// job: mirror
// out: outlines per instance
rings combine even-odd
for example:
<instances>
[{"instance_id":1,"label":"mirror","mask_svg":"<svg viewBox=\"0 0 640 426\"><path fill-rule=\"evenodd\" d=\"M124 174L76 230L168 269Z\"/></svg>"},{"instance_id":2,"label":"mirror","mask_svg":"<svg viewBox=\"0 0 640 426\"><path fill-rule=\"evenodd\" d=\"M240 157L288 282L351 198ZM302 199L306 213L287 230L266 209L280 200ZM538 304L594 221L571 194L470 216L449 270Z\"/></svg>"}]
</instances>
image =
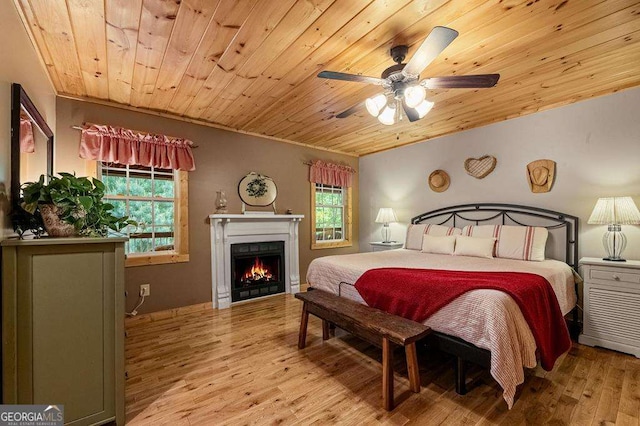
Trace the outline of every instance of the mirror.
<instances>
[{"instance_id":1,"label":"mirror","mask_svg":"<svg viewBox=\"0 0 640 426\"><path fill-rule=\"evenodd\" d=\"M20 84L13 83L12 87L11 122L12 137L11 144L11 197L14 210L18 204L21 193L20 188L22 183L37 181L41 175L49 176L53 174L53 132L24 90Z\"/></svg>"}]
</instances>

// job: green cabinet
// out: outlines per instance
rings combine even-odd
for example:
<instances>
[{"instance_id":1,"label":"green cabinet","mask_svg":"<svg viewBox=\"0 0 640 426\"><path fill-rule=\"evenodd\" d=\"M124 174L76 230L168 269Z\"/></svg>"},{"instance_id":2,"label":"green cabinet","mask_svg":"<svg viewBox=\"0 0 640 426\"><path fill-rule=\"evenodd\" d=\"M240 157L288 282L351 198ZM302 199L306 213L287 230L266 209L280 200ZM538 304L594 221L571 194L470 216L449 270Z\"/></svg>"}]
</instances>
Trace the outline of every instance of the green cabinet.
<instances>
[{"instance_id":1,"label":"green cabinet","mask_svg":"<svg viewBox=\"0 0 640 426\"><path fill-rule=\"evenodd\" d=\"M72 425L92 425L115 421L119 426L124 423L124 244L126 239L71 238L67 239L2 240L2 282L3 404L64 404L65 423Z\"/></svg>"}]
</instances>

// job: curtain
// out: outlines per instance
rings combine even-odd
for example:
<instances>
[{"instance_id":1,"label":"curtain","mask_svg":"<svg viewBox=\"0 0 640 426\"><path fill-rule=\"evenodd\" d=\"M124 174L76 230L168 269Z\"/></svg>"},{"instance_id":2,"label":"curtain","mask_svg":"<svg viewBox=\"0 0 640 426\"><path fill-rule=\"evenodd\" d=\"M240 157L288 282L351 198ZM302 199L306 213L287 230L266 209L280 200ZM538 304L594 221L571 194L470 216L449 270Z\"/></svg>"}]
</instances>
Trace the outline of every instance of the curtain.
<instances>
[{"instance_id":1,"label":"curtain","mask_svg":"<svg viewBox=\"0 0 640 426\"><path fill-rule=\"evenodd\" d=\"M355 170L349 166L331 163L326 163L320 160L311 161L310 170L310 182L334 186L347 187L351 187Z\"/></svg>"},{"instance_id":2,"label":"curtain","mask_svg":"<svg viewBox=\"0 0 640 426\"><path fill-rule=\"evenodd\" d=\"M190 140L143 132L113 126L93 124L89 123L83 126L79 153L80 157L85 159L116 163L120 164L150 166L169 169L191 171L195 170L195 163L192 151L192 144Z\"/></svg>"},{"instance_id":3,"label":"curtain","mask_svg":"<svg viewBox=\"0 0 640 426\"><path fill-rule=\"evenodd\" d=\"M26 117L20 116L20 153L35 153L35 143L33 133L33 129L32 122Z\"/></svg>"}]
</instances>

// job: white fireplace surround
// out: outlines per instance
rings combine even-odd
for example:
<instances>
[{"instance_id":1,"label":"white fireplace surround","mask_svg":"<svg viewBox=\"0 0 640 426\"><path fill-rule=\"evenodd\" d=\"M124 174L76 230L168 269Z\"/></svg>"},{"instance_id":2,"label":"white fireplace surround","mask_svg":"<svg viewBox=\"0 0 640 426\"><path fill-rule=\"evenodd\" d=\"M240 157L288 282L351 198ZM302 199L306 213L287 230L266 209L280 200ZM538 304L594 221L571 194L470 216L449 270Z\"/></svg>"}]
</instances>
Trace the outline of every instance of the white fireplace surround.
<instances>
[{"instance_id":1,"label":"white fireplace surround","mask_svg":"<svg viewBox=\"0 0 640 426\"><path fill-rule=\"evenodd\" d=\"M213 307L220 309L228 308L231 304L231 244L276 241L284 241L285 258L284 263L285 293L296 293L300 291L299 261L299 222L305 217L301 215L249 214L213 214L209 216L210 222L212 279L212 295Z\"/></svg>"}]
</instances>

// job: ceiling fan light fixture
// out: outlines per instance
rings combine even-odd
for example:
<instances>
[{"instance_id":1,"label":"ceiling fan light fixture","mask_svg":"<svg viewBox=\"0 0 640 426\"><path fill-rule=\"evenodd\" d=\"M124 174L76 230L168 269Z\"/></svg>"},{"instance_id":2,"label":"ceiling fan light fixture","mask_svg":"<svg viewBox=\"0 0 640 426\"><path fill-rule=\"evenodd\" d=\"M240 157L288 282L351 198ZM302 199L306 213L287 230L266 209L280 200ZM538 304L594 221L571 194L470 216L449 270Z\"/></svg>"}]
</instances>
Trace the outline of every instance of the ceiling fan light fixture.
<instances>
[{"instance_id":1,"label":"ceiling fan light fixture","mask_svg":"<svg viewBox=\"0 0 640 426\"><path fill-rule=\"evenodd\" d=\"M373 97L366 99L365 104L367 110L372 116L377 117L386 105L387 101L385 94L380 94Z\"/></svg>"},{"instance_id":2,"label":"ceiling fan light fixture","mask_svg":"<svg viewBox=\"0 0 640 426\"><path fill-rule=\"evenodd\" d=\"M378 116L378 120L383 124L388 125L393 125L395 122L396 114L396 110L395 106L391 105L387 105Z\"/></svg>"},{"instance_id":3,"label":"ceiling fan light fixture","mask_svg":"<svg viewBox=\"0 0 640 426\"><path fill-rule=\"evenodd\" d=\"M415 108L419 105L425 100L426 94L426 89L419 85L409 87L405 90L404 95L405 101L408 107Z\"/></svg>"},{"instance_id":4,"label":"ceiling fan light fixture","mask_svg":"<svg viewBox=\"0 0 640 426\"><path fill-rule=\"evenodd\" d=\"M425 100L424 99L421 103L414 107L414 108L417 112L420 119L427 115L432 108L434 104L435 103Z\"/></svg>"}]
</instances>

